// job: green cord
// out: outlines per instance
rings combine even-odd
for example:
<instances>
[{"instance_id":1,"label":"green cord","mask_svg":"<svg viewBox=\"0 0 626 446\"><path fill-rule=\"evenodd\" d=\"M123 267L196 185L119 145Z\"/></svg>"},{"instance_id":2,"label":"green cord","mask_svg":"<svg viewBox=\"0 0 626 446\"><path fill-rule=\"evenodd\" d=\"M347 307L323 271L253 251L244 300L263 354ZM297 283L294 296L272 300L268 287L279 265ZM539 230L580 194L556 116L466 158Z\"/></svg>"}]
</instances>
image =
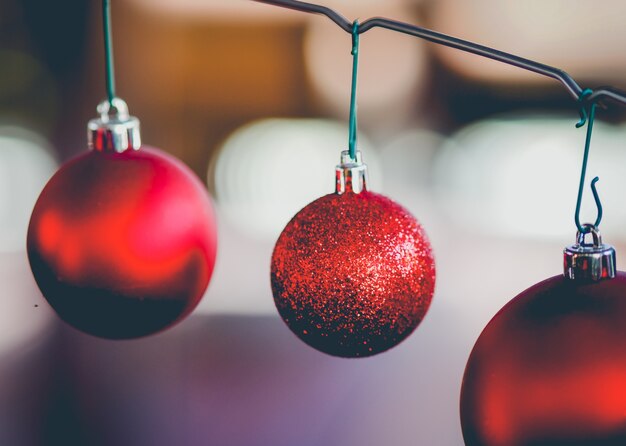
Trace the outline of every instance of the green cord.
<instances>
[{"instance_id":1,"label":"green cord","mask_svg":"<svg viewBox=\"0 0 626 446\"><path fill-rule=\"evenodd\" d=\"M588 112L586 108L588 104L583 104L580 109L581 117L580 121L576 125L577 129L583 126L587 122L587 131L580 180L575 215L575 223L579 232L583 234L590 232L590 228L582 226L580 222L580 212L585 181L586 172L594 120L595 120L596 103L590 103ZM603 213L602 205L595 185L600 178L596 177L591 181L591 187L597 209L597 217L593 226L598 227L602 219ZM589 89L585 89L580 95L579 102L583 103L586 98L594 92Z\"/></svg>"},{"instance_id":2,"label":"green cord","mask_svg":"<svg viewBox=\"0 0 626 446\"><path fill-rule=\"evenodd\" d=\"M352 33L352 44L353 68L352 75L351 98L350 107L349 130L349 153L352 160L356 160L357 127L357 111L356 96L359 58L359 23L356 19L353 24Z\"/></svg>"},{"instance_id":3,"label":"green cord","mask_svg":"<svg viewBox=\"0 0 626 446\"><path fill-rule=\"evenodd\" d=\"M115 97L115 85L114 70L111 26L110 11L110 0L103 0L102 3L103 28L104 36L105 64L106 83L107 97L110 104L113 105L113 100Z\"/></svg>"}]
</instances>

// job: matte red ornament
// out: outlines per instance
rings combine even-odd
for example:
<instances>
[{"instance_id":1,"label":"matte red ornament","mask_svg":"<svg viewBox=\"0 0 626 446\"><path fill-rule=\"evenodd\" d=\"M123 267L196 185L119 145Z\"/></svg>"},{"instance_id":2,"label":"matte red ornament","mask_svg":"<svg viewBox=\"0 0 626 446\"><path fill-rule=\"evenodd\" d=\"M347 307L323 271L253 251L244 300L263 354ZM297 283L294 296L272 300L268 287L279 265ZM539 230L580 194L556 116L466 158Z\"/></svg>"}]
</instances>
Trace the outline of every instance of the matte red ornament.
<instances>
[{"instance_id":1,"label":"matte red ornament","mask_svg":"<svg viewBox=\"0 0 626 446\"><path fill-rule=\"evenodd\" d=\"M80 330L96 336L115 339L140 337L157 332L179 321L191 312L204 294L213 270L216 254L216 226L212 206L204 187L191 171L178 160L154 148L143 147L139 150L126 150L121 153L109 150L87 152L66 163L52 178L41 193L32 214L28 235L28 255L34 276L45 298L63 320Z\"/></svg>"},{"instance_id":2,"label":"matte red ornament","mask_svg":"<svg viewBox=\"0 0 626 446\"><path fill-rule=\"evenodd\" d=\"M626 273L606 274L607 268L600 269L596 281L589 278L589 257L573 260L578 274L552 277L526 290L512 300L494 317L481 334L470 356L464 376L461 398L461 418L465 443L469 446L607 446L626 445ZM572 266L566 249L566 270ZM578 272L588 277L580 279Z\"/></svg>"},{"instance_id":3,"label":"matte red ornament","mask_svg":"<svg viewBox=\"0 0 626 446\"><path fill-rule=\"evenodd\" d=\"M430 244L421 226L406 209L384 196L366 190L354 191L350 176L343 184L344 190L320 198L302 209L288 224L278 239L272 256L271 281L276 307L289 328L304 342L325 353L343 357L362 357L374 355L395 346L411 334L421 321L428 309L433 295L435 282L435 268Z\"/></svg>"}]
</instances>

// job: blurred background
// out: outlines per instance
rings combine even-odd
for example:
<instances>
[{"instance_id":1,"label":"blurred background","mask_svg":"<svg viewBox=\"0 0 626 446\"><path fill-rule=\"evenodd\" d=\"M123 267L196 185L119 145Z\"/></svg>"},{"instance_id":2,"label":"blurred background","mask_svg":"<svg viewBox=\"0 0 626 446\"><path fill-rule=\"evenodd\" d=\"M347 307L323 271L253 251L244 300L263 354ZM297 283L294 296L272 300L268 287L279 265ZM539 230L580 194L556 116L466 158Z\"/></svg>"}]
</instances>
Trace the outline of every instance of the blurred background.
<instances>
[{"instance_id":1,"label":"blurred background","mask_svg":"<svg viewBox=\"0 0 626 446\"><path fill-rule=\"evenodd\" d=\"M584 140L575 103L556 81L380 29L362 35L359 87L360 147L369 166L372 188L403 204L422 222L434 245L438 271L437 291L428 315L416 332L397 348L371 359L351 360L332 358L309 348L293 336L275 313L269 282L269 263L275 239L289 219L311 200L333 191L334 167L346 147L351 62L351 37L324 18L242 0L114 0L112 6L118 92L142 123L144 141L182 158L208 186L219 217L219 259L205 299L189 319L163 334L137 341L109 342L83 335L57 321L34 283L25 254L26 225L38 193L60 163L86 149L86 124L105 95L99 1L0 0L0 336L0 445L74 445L106 446L225 445L239 446L404 445L462 446L457 404L464 365L479 332L502 305L530 285L561 272L561 248L574 242L573 216ZM566 69L584 88L607 84L626 89L626 59L618 42L626 41L626 2L607 0L599 7L591 2L564 0L505 2L494 0L326 0L319 3L336 9L350 19L384 16L427 27ZM603 236L622 253L626 244L626 208L623 204L626 128L624 109L611 106L599 112L590 158L589 179L599 174L598 188L604 204ZM595 210L586 188L583 221L595 220Z\"/></svg>"}]
</instances>

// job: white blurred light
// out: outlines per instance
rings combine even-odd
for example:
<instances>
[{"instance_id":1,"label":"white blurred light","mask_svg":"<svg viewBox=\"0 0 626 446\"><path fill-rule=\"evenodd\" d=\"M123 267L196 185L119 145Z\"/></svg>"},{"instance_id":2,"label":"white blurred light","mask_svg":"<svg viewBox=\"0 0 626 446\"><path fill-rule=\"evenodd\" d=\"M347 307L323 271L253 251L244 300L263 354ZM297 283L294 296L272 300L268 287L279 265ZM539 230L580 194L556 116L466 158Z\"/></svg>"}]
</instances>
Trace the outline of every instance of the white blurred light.
<instances>
[{"instance_id":1,"label":"white blurred light","mask_svg":"<svg viewBox=\"0 0 626 446\"><path fill-rule=\"evenodd\" d=\"M0 126L0 252L25 250L27 228L32 210L37 199L46 182L55 172L57 165L55 160L51 154L50 146L42 137L30 131L21 128L8 126Z\"/></svg>"},{"instance_id":2,"label":"white blurred light","mask_svg":"<svg viewBox=\"0 0 626 446\"><path fill-rule=\"evenodd\" d=\"M334 168L338 164L340 152L347 149L347 125L331 121L310 119L269 119L250 124L236 131L224 144L218 154L213 168L215 189L218 205L225 218L247 234L266 240L275 240L289 220L309 202L334 191ZM363 136L359 136L359 146L370 172L370 189L380 191L381 176L377 155Z\"/></svg>"},{"instance_id":3,"label":"white blurred light","mask_svg":"<svg viewBox=\"0 0 626 446\"><path fill-rule=\"evenodd\" d=\"M426 192L430 186L432 178L432 166L436 154L439 148L445 141L445 137L430 130L414 129L398 135L390 140L381 150L381 163L386 180L386 189L391 194L396 190L406 190L412 193L417 192Z\"/></svg>"},{"instance_id":4,"label":"white blurred light","mask_svg":"<svg viewBox=\"0 0 626 446\"><path fill-rule=\"evenodd\" d=\"M361 35L358 88L359 117L372 126L399 127L398 122L407 116L420 97L421 88L425 82L427 62L424 43L417 39L412 39L394 32L374 30ZM322 104L328 108L338 116L346 116L348 112L352 71L351 36L340 29L332 22L312 17L309 23L305 37L305 57L308 76L315 91L319 96ZM396 4L391 8L386 4L384 15L415 22L414 14L403 4ZM353 5L351 9L360 12L371 11L373 15L382 15L379 2L370 2L369 8L364 8L360 2L358 9Z\"/></svg>"},{"instance_id":5,"label":"white blurred light","mask_svg":"<svg viewBox=\"0 0 626 446\"><path fill-rule=\"evenodd\" d=\"M385 181L385 194L409 210L425 228L430 238L440 230L439 217L440 212L433 198L432 185L433 180L432 176L433 166L437 152L445 141L445 137L430 130L422 129L414 129L398 134L382 147L380 152L381 164Z\"/></svg>"},{"instance_id":6,"label":"white blurred light","mask_svg":"<svg viewBox=\"0 0 626 446\"><path fill-rule=\"evenodd\" d=\"M435 175L442 206L453 221L469 229L489 234L519 237L548 238L573 241L575 230L573 219L586 130L575 129L576 117L562 118L539 116L493 119L469 126L457 133L444 149L438 158ZM596 212L589 184L593 176L599 176L598 190L605 210L605 217L601 226L603 234L611 234L611 238L626 237L623 228L626 224L626 209L623 205L623 191L626 187L626 179L621 166L626 165L626 152L622 148L626 133L624 129L596 121L594 129L581 215L582 222L595 220Z\"/></svg>"},{"instance_id":7,"label":"white blurred light","mask_svg":"<svg viewBox=\"0 0 626 446\"><path fill-rule=\"evenodd\" d=\"M39 341L46 339L45 332L50 326L52 312L37 288L29 267L26 254L26 235L31 212L38 197L45 184L55 171L57 166L49 144L39 135L23 128L11 126L0 126L0 281L3 287L2 299L0 299L0 356L22 351L27 346L33 346Z\"/></svg>"}]
</instances>

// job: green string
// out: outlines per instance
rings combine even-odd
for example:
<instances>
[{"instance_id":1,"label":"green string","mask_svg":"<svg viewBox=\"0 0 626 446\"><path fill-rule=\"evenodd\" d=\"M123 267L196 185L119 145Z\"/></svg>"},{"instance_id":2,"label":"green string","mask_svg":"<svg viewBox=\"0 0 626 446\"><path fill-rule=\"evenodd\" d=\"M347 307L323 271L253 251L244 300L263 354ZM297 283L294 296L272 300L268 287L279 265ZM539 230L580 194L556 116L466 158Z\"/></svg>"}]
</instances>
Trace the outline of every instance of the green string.
<instances>
[{"instance_id":1,"label":"green string","mask_svg":"<svg viewBox=\"0 0 626 446\"><path fill-rule=\"evenodd\" d=\"M580 212L585 181L590 146L594 120L595 120L596 103L584 104L586 98L594 92L590 89L586 89L580 94L579 102L582 104L580 109L581 119L576 125L577 129L583 126L587 123L587 131L580 179L577 200L575 215L575 223L579 232L582 234L590 233L591 229L580 224ZM603 217L603 208L596 188L596 184L600 177L595 177L591 183L591 187L597 209L597 217L593 226L597 229ZM587 112L587 106L589 109Z\"/></svg>"},{"instance_id":2,"label":"green string","mask_svg":"<svg viewBox=\"0 0 626 446\"><path fill-rule=\"evenodd\" d=\"M115 85L114 70L111 26L110 11L110 0L102 0L102 7L103 28L104 36L105 64L106 83L107 97L110 104L113 105L113 100L115 97Z\"/></svg>"},{"instance_id":3,"label":"green string","mask_svg":"<svg viewBox=\"0 0 626 446\"><path fill-rule=\"evenodd\" d=\"M352 33L352 46L353 66L351 92L350 112L349 125L349 154L352 160L356 160L357 127L357 111L356 96L359 58L359 23L356 19L353 24Z\"/></svg>"}]
</instances>

